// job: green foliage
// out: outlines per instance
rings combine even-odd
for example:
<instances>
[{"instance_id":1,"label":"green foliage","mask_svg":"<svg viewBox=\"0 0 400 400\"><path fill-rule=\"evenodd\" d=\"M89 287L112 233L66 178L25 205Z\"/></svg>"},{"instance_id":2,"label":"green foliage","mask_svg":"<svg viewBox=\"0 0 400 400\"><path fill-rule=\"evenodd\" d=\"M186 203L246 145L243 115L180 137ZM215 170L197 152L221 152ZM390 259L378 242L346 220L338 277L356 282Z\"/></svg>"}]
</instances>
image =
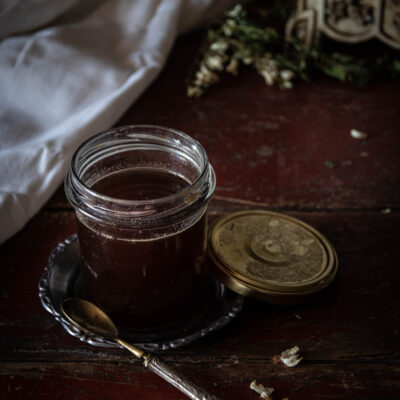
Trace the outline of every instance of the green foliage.
<instances>
[{"instance_id":1,"label":"green foliage","mask_svg":"<svg viewBox=\"0 0 400 400\"><path fill-rule=\"evenodd\" d=\"M378 78L396 78L400 76L400 57L396 54L385 50L355 55L344 52L333 51L320 45L307 48L300 39L295 38L285 41L283 33L286 22L290 15L294 10L290 3L283 1L276 1L272 8L267 9L263 1L256 1L243 6L239 4L226 13L225 18L208 31L203 53L194 78L188 83L188 96L200 96L204 90L219 80L223 71L236 75L241 66L252 66L265 80L268 85L278 84L283 88L291 88L293 79L309 80L312 74L317 71L344 82L351 82L358 85L364 85Z\"/></svg>"},{"instance_id":2,"label":"green foliage","mask_svg":"<svg viewBox=\"0 0 400 400\"><path fill-rule=\"evenodd\" d=\"M325 166L330 169L333 169L337 167L337 165L334 161L326 160L325 162Z\"/></svg>"}]
</instances>

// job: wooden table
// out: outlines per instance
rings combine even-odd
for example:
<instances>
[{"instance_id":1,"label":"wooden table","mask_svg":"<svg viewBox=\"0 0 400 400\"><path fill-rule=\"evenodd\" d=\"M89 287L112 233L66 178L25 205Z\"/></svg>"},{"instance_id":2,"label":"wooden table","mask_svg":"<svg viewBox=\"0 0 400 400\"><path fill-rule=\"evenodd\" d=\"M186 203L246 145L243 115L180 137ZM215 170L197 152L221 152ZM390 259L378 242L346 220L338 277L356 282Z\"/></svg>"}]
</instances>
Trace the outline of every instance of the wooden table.
<instances>
[{"instance_id":1,"label":"wooden table","mask_svg":"<svg viewBox=\"0 0 400 400\"><path fill-rule=\"evenodd\" d=\"M203 144L216 171L218 184L210 209L210 218L234 211L255 208L283 212L301 219L317 228L333 243L339 255L340 269L336 281L317 301L299 306L275 306L255 300L246 299L243 311L227 326L186 347L164 352L162 356L191 379L223 399L242 400L260 398L248 386L253 379L275 388L274 399L306 400L317 399L400 399L400 292L399 288L400 188L400 82L379 83L367 88L359 88L322 77L314 77L310 83L296 82L294 89L285 91L265 86L261 78L251 71L243 71L238 78L226 78L200 99L187 99L185 92L185 79L201 39L200 32L179 39L160 77L125 114L118 124L149 123L177 128L196 138ZM118 349L105 350L87 345L68 335L39 302L37 285L51 251L60 241L75 232L74 213L60 188L44 208L16 235L0 247L0 399L107 399L174 400L185 398L182 394L145 369L126 352ZM304 359L297 367L291 368L271 362L273 356L294 345L299 346ZM368 132L368 140L356 140L349 135L352 128ZM326 167L326 161L334 162L335 168Z\"/></svg>"}]
</instances>

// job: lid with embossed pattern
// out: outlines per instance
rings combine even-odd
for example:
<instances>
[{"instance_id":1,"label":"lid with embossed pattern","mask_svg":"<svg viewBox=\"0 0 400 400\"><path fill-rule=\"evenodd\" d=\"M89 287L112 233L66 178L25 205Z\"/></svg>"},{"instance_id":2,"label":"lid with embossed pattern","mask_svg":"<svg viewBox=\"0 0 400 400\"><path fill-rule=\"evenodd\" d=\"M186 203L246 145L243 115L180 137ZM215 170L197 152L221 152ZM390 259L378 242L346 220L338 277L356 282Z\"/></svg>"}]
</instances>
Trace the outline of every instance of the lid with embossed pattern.
<instances>
[{"instance_id":1,"label":"lid with embossed pattern","mask_svg":"<svg viewBox=\"0 0 400 400\"><path fill-rule=\"evenodd\" d=\"M231 289L245 296L255 297L276 304L295 304L307 301L329 285L335 278L338 267L338 261L336 253L330 242L319 232L309 225L295 218L283 214L261 210L247 210L233 213L222 217L212 224L209 233L208 254L212 261L210 268L212 273L222 282Z\"/></svg>"}]
</instances>

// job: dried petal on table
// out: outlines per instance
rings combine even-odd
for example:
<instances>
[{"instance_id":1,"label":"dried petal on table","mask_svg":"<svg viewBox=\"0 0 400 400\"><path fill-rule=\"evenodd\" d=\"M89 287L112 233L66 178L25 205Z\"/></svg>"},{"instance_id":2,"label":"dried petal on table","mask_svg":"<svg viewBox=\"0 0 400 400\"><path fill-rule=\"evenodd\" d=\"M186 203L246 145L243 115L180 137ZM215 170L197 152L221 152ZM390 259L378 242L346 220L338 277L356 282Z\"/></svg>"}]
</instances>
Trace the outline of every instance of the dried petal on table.
<instances>
[{"instance_id":1,"label":"dried petal on table","mask_svg":"<svg viewBox=\"0 0 400 400\"><path fill-rule=\"evenodd\" d=\"M264 399L271 400L271 399L270 395L274 392L274 388L270 387L265 387L261 384L257 384L256 380L255 380L251 382L250 387L253 390L260 394L260 398Z\"/></svg>"},{"instance_id":2,"label":"dried petal on table","mask_svg":"<svg viewBox=\"0 0 400 400\"><path fill-rule=\"evenodd\" d=\"M281 362L287 366L289 367L293 367L299 364L302 359L303 359L299 354L300 350L298 346L294 346L294 347L287 350L286 350L280 354L282 355L277 355L273 357L273 362L277 364L277 363Z\"/></svg>"},{"instance_id":3,"label":"dried petal on table","mask_svg":"<svg viewBox=\"0 0 400 400\"><path fill-rule=\"evenodd\" d=\"M354 139L363 140L361 139L366 139L368 136L368 134L362 131L355 129L351 129L350 134Z\"/></svg>"}]
</instances>

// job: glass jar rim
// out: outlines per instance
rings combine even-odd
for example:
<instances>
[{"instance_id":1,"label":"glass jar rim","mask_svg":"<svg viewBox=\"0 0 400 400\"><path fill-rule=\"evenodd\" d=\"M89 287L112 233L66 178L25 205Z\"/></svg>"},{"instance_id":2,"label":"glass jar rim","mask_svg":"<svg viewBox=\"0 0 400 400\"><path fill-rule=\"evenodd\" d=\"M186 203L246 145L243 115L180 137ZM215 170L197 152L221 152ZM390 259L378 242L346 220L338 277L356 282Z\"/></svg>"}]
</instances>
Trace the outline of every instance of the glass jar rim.
<instances>
[{"instance_id":1,"label":"glass jar rim","mask_svg":"<svg viewBox=\"0 0 400 400\"><path fill-rule=\"evenodd\" d=\"M153 204L160 204L166 201L174 198L179 194L184 194L190 191L191 188L197 184L207 172L208 159L205 151L199 142L188 135L175 129L154 125L139 124L137 125L128 125L101 132L93 136L85 141L79 146L74 155L71 162L71 169L78 182L84 190L90 193L91 195L106 201L110 201L121 204L128 205L145 205L150 202ZM92 189L82 181L76 169L77 158L82 150L99 138L115 132L121 132L129 129L151 129L172 132L177 135L190 140L198 146L203 158L203 164L201 172L194 182L172 194L149 200L130 200L104 195Z\"/></svg>"},{"instance_id":2,"label":"glass jar rim","mask_svg":"<svg viewBox=\"0 0 400 400\"><path fill-rule=\"evenodd\" d=\"M186 134L178 130L155 125L138 124L118 127L98 133L85 141L80 145L74 154L71 162L71 166L66 178L66 188L67 196L73 206L92 217L99 217L98 213L103 213L109 211L121 218L130 218L134 217L151 218L155 213L157 219L189 207L200 200L207 201L215 190L215 175L211 165L209 164L207 155L204 149L198 141ZM107 151L108 147L92 149L100 140L112 139L113 134L115 142L119 139L121 144L125 140L129 145L144 144L144 139L153 139L153 144L172 148L176 147L182 149L182 143L190 143L190 150L197 154L200 161L199 172L195 180L186 186L169 195L146 200L133 200L123 199L102 194L93 189L81 178L85 170L80 164L85 156L89 156L85 152L89 152L91 157L101 154L102 150ZM171 209L166 208L163 213L157 212L158 207L169 204L177 203L181 199L180 206L171 207ZM97 203L102 203L122 207L117 211ZM86 201L77 201L77 197L96 204L89 207L83 205ZM168 138L161 135L172 135ZM83 172L78 169L83 168ZM173 142L176 146L171 145Z\"/></svg>"}]
</instances>

